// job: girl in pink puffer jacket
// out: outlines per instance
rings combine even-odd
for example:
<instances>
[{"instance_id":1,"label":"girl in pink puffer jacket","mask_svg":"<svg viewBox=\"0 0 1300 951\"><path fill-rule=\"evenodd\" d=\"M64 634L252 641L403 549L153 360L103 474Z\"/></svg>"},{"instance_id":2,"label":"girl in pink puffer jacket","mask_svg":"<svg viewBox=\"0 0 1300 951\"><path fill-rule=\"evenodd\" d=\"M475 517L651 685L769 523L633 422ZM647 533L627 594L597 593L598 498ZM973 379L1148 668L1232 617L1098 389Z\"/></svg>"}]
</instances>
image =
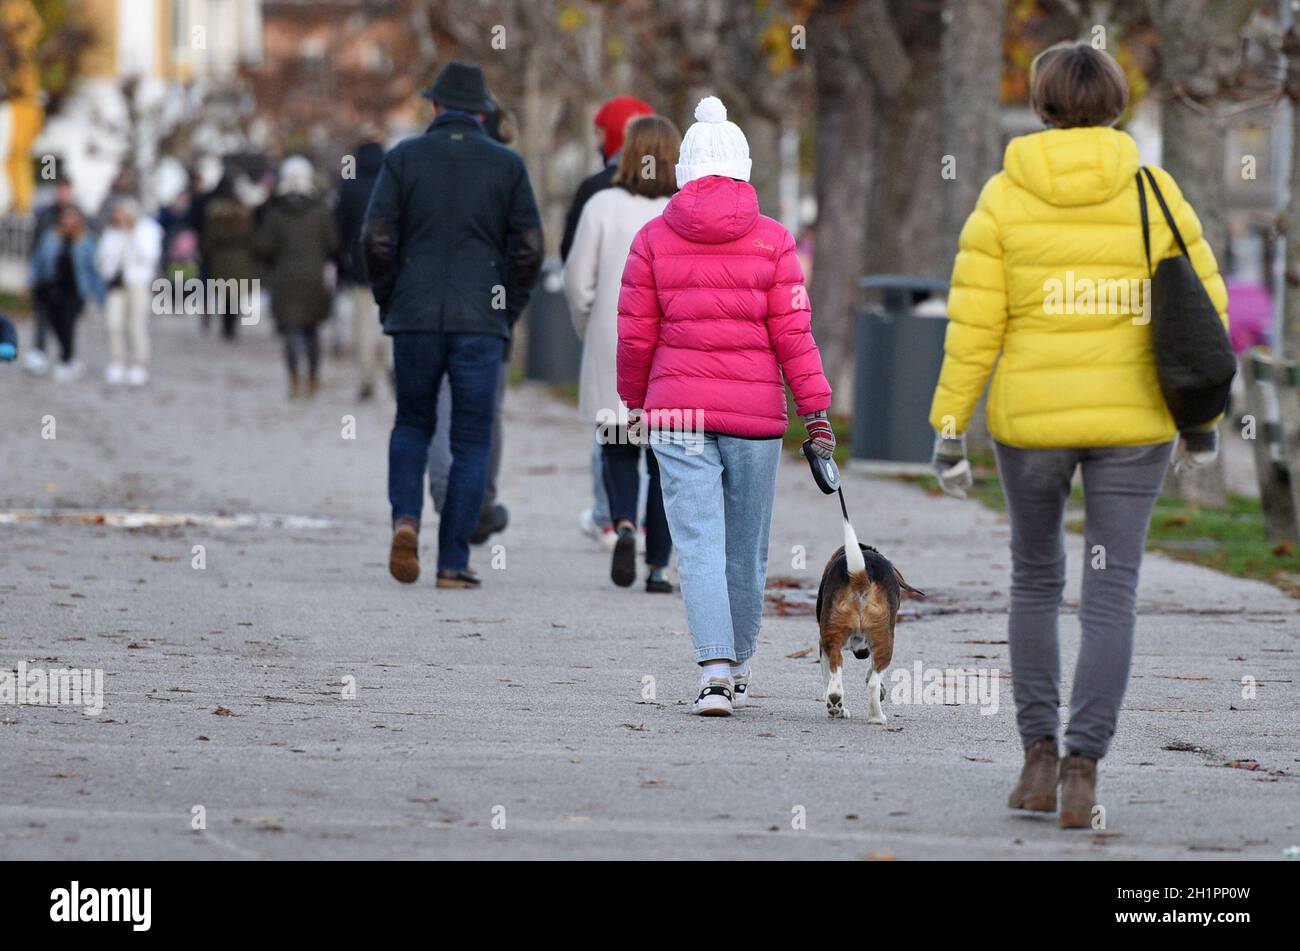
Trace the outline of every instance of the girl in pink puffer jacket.
<instances>
[{"instance_id":1,"label":"girl in pink puffer jacket","mask_svg":"<svg viewBox=\"0 0 1300 951\"><path fill-rule=\"evenodd\" d=\"M746 138L715 97L704 98L695 109L696 120L683 139L676 175L680 192L634 238L623 274L618 307L617 391L633 414L641 414L660 470L665 510L678 555L678 569L697 663L703 668L696 713L726 716L745 702L762 613L770 523L781 444L787 425L785 386L788 382L818 453L830 457L835 440L825 416L832 396L811 331L808 298L793 238L783 226L759 213L756 192L748 183L751 165Z\"/></svg>"}]
</instances>

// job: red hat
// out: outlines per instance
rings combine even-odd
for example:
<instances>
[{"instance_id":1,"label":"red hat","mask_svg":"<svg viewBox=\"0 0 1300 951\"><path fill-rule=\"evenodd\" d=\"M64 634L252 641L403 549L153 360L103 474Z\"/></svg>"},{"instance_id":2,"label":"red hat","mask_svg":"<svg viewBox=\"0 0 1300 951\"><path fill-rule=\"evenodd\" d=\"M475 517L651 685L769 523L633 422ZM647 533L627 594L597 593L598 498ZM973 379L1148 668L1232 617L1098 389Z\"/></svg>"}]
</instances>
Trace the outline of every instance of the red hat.
<instances>
[{"instance_id":1,"label":"red hat","mask_svg":"<svg viewBox=\"0 0 1300 951\"><path fill-rule=\"evenodd\" d=\"M611 158L622 148L625 128L629 120L639 115L654 115L654 109L646 103L634 97L625 95L615 97L604 104L594 117L594 124L603 131L604 137L602 151L607 161Z\"/></svg>"}]
</instances>

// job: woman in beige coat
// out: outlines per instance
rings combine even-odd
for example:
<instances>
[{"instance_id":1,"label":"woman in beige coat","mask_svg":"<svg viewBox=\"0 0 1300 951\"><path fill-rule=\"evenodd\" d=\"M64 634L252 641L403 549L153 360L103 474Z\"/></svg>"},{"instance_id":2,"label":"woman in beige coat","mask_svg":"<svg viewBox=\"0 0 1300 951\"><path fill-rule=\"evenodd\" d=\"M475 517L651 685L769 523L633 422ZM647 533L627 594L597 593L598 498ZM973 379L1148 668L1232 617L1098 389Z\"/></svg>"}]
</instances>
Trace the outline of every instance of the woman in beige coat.
<instances>
[{"instance_id":1,"label":"woman in beige coat","mask_svg":"<svg viewBox=\"0 0 1300 951\"><path fill-rule=\"evenodd\" d=\"M676 189L675 171L681 135L671 121L654 115L633 119L626 128L622 156L611 187L595 194L584 207L564 272L564 284L575 329L583 341L579 396L581 418L596 426L602 446L603 475L617 538L612 558L611 577L618 586L628 587L635 581L637 506L640 486L639 467L641 448L627 437L627 410L618 396L616 381L618 303L623 269L634 237L646 223L659 215ZM649 478L646 506L646 591L669 593L674 589L665 576L672 543L660 494L657 465L651 453L645 453Z\"/></svg>"}]
</instances>

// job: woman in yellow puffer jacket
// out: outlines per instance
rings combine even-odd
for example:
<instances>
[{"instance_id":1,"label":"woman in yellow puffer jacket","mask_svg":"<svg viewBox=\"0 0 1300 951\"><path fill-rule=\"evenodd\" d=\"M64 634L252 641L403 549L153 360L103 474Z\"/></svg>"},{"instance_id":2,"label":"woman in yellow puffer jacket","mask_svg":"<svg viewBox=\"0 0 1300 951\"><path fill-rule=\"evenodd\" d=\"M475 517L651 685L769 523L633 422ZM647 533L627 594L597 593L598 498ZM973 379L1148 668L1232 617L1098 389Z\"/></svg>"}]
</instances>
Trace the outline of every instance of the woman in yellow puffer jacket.
<instances>
[{"instance_id":1,"label":"woman in yellow puffer jacket","mask_svg":"<svg viewBox=\"0 0 1300 951\"><path fill-rule=\"evenodd\" d=\"M1107 753L1127 682L1133 647L1138 575L1150 516L1165 475L1177 432L1158 385L1150 324L1149 285L1136 180L1140 158L1133 138L1110 127L1127 107L1127 83L1114 59L1086 44L1062 44L1041 53L1032 66L1031 102L1048 129L1014 139L1005 150L1004 170L989 180L962 231L953 273L943 365L929 418L936 431L935 468L945 492L963 497L971 482L963 435L991 372L987 413L1012 526L1012 575L1009 639L1018 727L1025 750L1024 771L1007 804L1012 808L1055 812L1059 779L1061 826L1088 827L1093 817L1097 761ZM1081 466L1085 497L1085 568L1079 614L1082 636L1065 739L1068 756L1058 758L1059 659L1057 617L1066 575L1062 523L1074 471ZM1196 215L1166 171L1151 168L1205 288L1226 323L1227 292ZM1217 430L1182 433L1179 463L1205 465L1217 454ZM1181 252L1150 195L1151 263Z\"/></svg>"}]
</instances>

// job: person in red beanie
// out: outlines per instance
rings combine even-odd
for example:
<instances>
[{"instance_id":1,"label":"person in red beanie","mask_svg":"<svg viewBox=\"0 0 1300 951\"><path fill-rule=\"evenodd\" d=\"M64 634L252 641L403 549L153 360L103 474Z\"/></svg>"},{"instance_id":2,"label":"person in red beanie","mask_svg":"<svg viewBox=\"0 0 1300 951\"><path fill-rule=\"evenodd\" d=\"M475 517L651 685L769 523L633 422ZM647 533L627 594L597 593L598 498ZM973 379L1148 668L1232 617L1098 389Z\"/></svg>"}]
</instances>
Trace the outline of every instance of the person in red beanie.
<instances>
[{"instance_id":1,"label":"person in red beanie","mask_svg":"<svg viewBox=\"0 0 1300 951\"><path fill-rule=\"evenodd\" d=\"M582 210L588 200L597 192L610 187L613 176L618 166L619 154L622 148L625 128L629 120L637 116L654 114L654 109L643 101L631 96L623 95L609 100L598 111L593 120L596 127L602 134L600 149L603 161L603 167L580 184L566 217L565 227L560 249L562 261L567 258L575 237Z\"/></svg>"},{"instance_id":2,"label":"person in red beanie","mask_svg":"<svg viewBox=\"0 0 1300 951\"><path fill-rule=\"evenodd\" d=\"M623 95L609 100L599 109L594 118L594 124L601 134L600 151L604 163L601 170L587 178L580 184L567 215L560 249L562 261L567 260L574 241L583 210L590 198L598 192L610 187L619 163L626 125L635 117L655 114L652 107L635 97ZM579 520L581 530L610 550L614 547L616 537L603 484L601 448L597 440L593 440L591 463L593 483L593 505L581 513Z\"/></svg>"}]
</instances>

